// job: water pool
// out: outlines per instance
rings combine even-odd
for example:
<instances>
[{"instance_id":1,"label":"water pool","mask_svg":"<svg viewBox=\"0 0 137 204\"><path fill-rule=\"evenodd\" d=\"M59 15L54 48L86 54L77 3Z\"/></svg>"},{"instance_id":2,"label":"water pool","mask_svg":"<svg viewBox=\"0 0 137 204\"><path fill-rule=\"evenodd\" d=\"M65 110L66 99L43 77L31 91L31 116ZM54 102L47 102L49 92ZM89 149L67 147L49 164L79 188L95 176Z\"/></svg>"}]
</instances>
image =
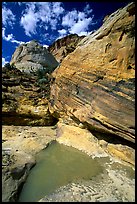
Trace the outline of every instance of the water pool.
<instances>
[{"instance_id":1,"label":"water pool","mask_svg":"<svg viewBox=\"0 0 137 204\"><path fill-rule=\"evenodd\" d=\"M24 185L21 193L19 198L19 202L36 202L42 198L43 197L51 193L58 188L71 182L74 182L80 179L90 179L95 176L100 174L103 170L103 167L98 163L97 158L93 159L86 154L74 148L63 145L56 142L51 143L46 149L41 151L36 157L37 164L33 168L30 173L25 184Z\"/></svg>"}]
</instances>

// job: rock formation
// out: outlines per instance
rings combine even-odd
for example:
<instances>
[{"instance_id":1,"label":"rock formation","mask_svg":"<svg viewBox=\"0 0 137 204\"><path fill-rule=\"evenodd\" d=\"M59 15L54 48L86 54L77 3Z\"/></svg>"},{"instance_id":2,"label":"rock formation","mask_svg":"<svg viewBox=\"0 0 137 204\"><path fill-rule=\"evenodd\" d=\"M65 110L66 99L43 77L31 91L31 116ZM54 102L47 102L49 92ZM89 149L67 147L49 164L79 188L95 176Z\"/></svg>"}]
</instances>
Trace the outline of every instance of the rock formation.
<instances>
[{"instance_id":1,"label":"rock formation","mask_svg":"<svg viewBox=\"0 0 137 204\"><path fill-rule=\"evenodd\" d=\"M117 11L104 19L104 23L101 28L92 34L81 39L76 35L72 35L56 42L46 50L35 41L19 46L16 50L9 65L2 68L2 122L3 126L2 131L2 202L12 202L17 201L20 190L27 177L30 170L35 163L35 157L36 153L48 146L51 141L55 140L66 145L75 147L93 157L100 156L109 156L112 160L116 158L127 166L132 166L134 171L135 161L135 151L133 147L135 140L135 58L135 3L131 3L124 8ZM61 195L56 201L67 199L70 201L98 201L102 202L107 201L134 201L134 182L127 180L125 170L122 178L119 166L116 172L113 170L112 163L107 163L110 171L106 172L104 179L100 178L97 188L98 192L92 192L83 197L83 191L77 192L78 197L74 195L75 191L66 190L71 193ZM61 62L59 67L53 55ZM102 186L106 180L106 192ZM33 126L50 126L55 125L51 127L30 127ZM112 196L113 192L117 194L113 198ZM43 200L50 201L48 197ZM28 74L33 71L36 74ZM57 69L50 75L55 68ZM105 191L105 197L102 195ZM101 192L101 196L97 193ZM96 195L100 197L96 199Z\"/></svg>"},{"instance_id":2,"label":"rock formation","mask_svg":"<svg viewBox=\"0 0 137 204\"><path fill-rule=\"evenodd\" d=\"M33 125L31 126L38 125L53 125L56 120L50 113L48 107L48 103L50 84L50 79L47 74L48 73L43 74L42 76L38 75L33 76L33 75L26 74L15 67L11 67L9 64L9 66L3 67L2 70L2 124L13 125Z\"/></svg>"},{"instance_id":3,"label":"rock formation","mask_svg":"<svg viewBox=\"0 0 137 204\"><path fill-rule=\"evenodd\" d=\"M60 64L64 58L70 53L74 51L76 49L77 45L85 36L79 36L76 34L69 34L71 35L67 35L67 36L60 39L59 39L53 43L53 44L48 47L48 51L53 54L53 55Z\"/></svg>"},{"instance_id":4,"label":"rock formation","mask_svg":"<svg viewBox=\"0 0 137 204\"><path fill-rule=\"evenodd\" d=\"M106 18L102 26L98 30L84 38L80 41L77 47L73 52L66 56L59 67L52 74L55 79L51 87L50 103L49 104L51 113L58 118L62 118L62 120L66 120L67 115L67 120L72 119L78 123L81 123L92 132L104 134L104 138L108 136L112 142L116 137L125 139L133 143L135 142L135 4L131 3L123 8L116 11Z\"/></svg>"},{"instance_id":5,"label":"rock formation","mask_svg":"<svg viewBox=\"0 0 137 204\"><path fill-rule=\"evenodd\" d=\"M12 58L10 62L11 65L15 65L19 70L26 72L35 72L39 69L47 68L48 70L48 72L52 72L58 65L58 63L56 59L54 57L46 48L39 44L36 40L33 40L28 43L24 44L22 44L18 47L17 48L12 56Z\"/></svg>"}]
</instances>

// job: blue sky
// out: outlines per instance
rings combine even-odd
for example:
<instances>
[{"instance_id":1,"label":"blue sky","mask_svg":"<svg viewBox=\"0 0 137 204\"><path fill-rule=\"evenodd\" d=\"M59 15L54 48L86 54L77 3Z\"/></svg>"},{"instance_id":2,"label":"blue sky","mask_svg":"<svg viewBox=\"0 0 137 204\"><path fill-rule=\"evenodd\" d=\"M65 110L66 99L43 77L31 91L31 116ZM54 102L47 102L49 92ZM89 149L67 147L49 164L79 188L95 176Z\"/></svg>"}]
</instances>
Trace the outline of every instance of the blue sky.
<instances>
[{"instance_id":1,"label":"blue sky","mask_svg":"<svg viewBox=\"0 0 137 204\"><path fill-rule=\"evenodd\" d=\"M127 5L131 1L115 2L89 2L84 1L82 2L2 2L2 65L11 61L11 57L15 50L20 44L28 42L34 39L38 40L42 45L46 46L51 45L54 41L67 35L76 33L80 36L83 35L87 35L91 32L93 32L99 28L102 24L103 18L108 14L110 14L118 9Z\"/></svg>"}]
</instances>

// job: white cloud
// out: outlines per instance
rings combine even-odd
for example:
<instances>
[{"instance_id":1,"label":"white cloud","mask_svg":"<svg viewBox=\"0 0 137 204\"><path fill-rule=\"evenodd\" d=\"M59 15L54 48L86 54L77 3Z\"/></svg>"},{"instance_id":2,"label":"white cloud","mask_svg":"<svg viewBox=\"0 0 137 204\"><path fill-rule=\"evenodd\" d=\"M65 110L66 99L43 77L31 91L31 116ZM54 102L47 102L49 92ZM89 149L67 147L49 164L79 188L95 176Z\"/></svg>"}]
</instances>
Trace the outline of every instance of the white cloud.
<instances>
[{"instance_id":1,"label":"white cloud","mask_svg":"<svg viewBox=\"0 0 137 204\"><path fill-rule=\"evenodd\" d=\"M6 59L2 57L2 68L6 63L10 63L7 61L6 60Z\"/></svg>"},{"instance_id":2,"label":"white cloud","mask_svg":"<svg viewBox=\"0 0 137 204\"><path fill-rule=\"evenodd\" d=\"M31 36L32 32L34 35L36 32L36 28L38 20L37 15L34 11L34 7L35 9L34 5L30 5L29 9L26 10L27 13L24 13L22 17L21 16L21 21L20 23L23 27L25 30L26 35Z\"/></svg>"},{"instance_id":3,"label":"white cloud","mask_svg":"<svg viewBox=\"0 0 137 204\"><path fill-rule=\"evenodd\" d=\"M17 2L19 6L21 6L23 2Z\"/></svg>"},{"instance_id":4,"label":"white cloud","mask_svg":"<svg viewBox=\"0 0 137 204\"><path fill-rule=\"evenodd\" d=\"M88 31L88 27L92 20L92 18L85 18L82 20L78 20L78 22L73 25L70 29L69 32L73 34L76 33L80 35L81 32L85 32Z\"/></svg>"},{"instance_id":5,"label":"white cloud","mask_svg":"<svg viewBox=\"0 0 137 204\"><path fill-rule=\"evenodd\" d=\"M64 12L64 8L62 6L62 2L54 2L53 5L53 13L57 15L58 16Z\"/></svg>"},{"instance_id":6,"label":"white cloud","mask_svg":"<svg viewBox=\"0 0 137 204\"><path fill-rule=\"evenodd\" d=\"M62 30L58 30L58 33L62 35L66 34L68 32L64 29L60 29Z\"/></svg>"},{"instance_id":7,"label":"white cloud","mask_svg":"<svg viewBox=\"0 0 137 204\"><path fill-rule=\"evenodd\" d=\"M7 41L9 41L13 43L21 44L25 43L23 41L19 41L14 38L13 34L9 34L6 36L5 32L5 28L3 28L2 31L2 38Z\"/></svg>"},{"instance_id":8,"label":"white cloud","mask_svg":"<svg viewBox=\"0 0 137 204\"><path fill-rule=\"evenodd\" d=\"M80 36L86 36L90 33L86 31L82 31L77 34Z\"/></svg>"},{"instance_id":9,"label":"white cloud","mask_svg":"<svg viewBox=\"0 0 137 204\"><path fill-rule=\"evenodd\" d=\"M92 10L89 5L90 4L86 4L85 8L83 8L83 11L79 11L75 9L71 10L73 11L68 11L63 8L63 3L61 2L24 2L26 7L21 18L20 25L24 28L25 32L26 35L30 37L33 35L31 34L36 34L39 27L39 30L47 31L49 30L54 31L58 29L59 37L63 37L65 34L70 33L75 33L79 35L83 35L83 33L87 34L88 32L89 24L90 26L93 22L93 15L91 15L92 11Z\"/></svg>"},{"instance_id":10,"label":"white cloud","mask_svg":"<svg viewBox=\"0 0 137 204\"><path fill-rule=\"evenodd\" d=\"M5 27L8 25L12 27L13 27L13 23L14 24L16 19L15 16L10 9L5 7L6 6L3 6L2 11L2 22Z\"/></svg>"},{"instance_id":11,"label":"white cloud","mask_svg":"<svg viewBox=\"0 0 137 204\"><path fill-rule=\"evenodd\" d=\"M67 35L67 30L63 29L59 30L58 29L59 37L55 40L62 38Z\"/></svg>"},{"instance_id":12,"label":"white cloud","mask_svg":"<svg viewBox=\"0 0 137 204\"><path fill-rule=\"evenodd\" d=\"M51 28L52 30L56 30L58 21L56 20L58 19L52 19L50 20Z\"/></svg>"},{"instance_id":13,"label":"white cloud","mask_svg":"<svg viewBox=\"0 0 137 204\"><path fill-rule=\"evenodd\" d=\"M62 25L64 29L64 26L67 30L68 28L69 33L74 34L76 33L77 34L80 36L83 35L87 35L88 33L88 31L89 25L93 24L93 19L94 15L90 15L90 17L88 17L88 14L92 12L92 8L91 10L89 4L87 4L82 13L82 11L77 11L76 9L67 13L62 19Z\"/></svg>"},{"instance_id":14,"label":"white cloud","mask_svg":"<svg viewBox=\"0 0 137 204\"><path fill-rule=\"evenodd\" d=\"M62 19L62 25L65 26L70 27L75 24L78 17L78 14L76 10L75 10L68 12Z\"/></svg>"},{"instance_id":15,"label":"white cloud","mask_svg":"<svg viewBox=\"0 0 137 204\"><path fill-rule=\"evenodd\" d=\"M93 12L93 8L92 10L89 5L88 3L84 9L84 12L88 14L89 14Z\"/></svg>"},{"instance_id":16,"label":"white cloud","mask_svg":"<svg viewBox=\"0 0 137 204\"><path fill-rule=\"evenodd\" d=\"M82 19L86 18L86 14L83 12L78 12L78 20L82 20Z\"/></svg>"},{"instance_id":17,"label":"white cloud","mask_svg":"<svg viewBox=\"0 0 137 204\"><path fill-rule=\"evenodd\" d=\"M36 28L38 27L42 27L46 30L48 30L48 28L51 28L51 30L56 30L60 16L64 11L64 9L62 6L62 2L28 2L30 3L26 3L26 8L21 19L20 23L23 27L25 31L26 35L31 36L32 34L36 34Z\"/></svg>"},{"instance_id":18,"label":"white cloud","mask_svg":"<svg viewBox=\"0 0 137 204\"><path fill-rule=\"evenodd\" d=\"M22 12L20 18L20 24L23 28L27 36L32 37L32 35L39 34L39 36L43 38L44 40L45 34L46 33L50 33L50 36L47 37L47 41L51 42L54 38L55 40L58 34L58 38L64 37L64 36L68 34L75 33L79 35L87 35L89 26L93 24L93 17L92 12L93 12L88 3L86 4L85 8L81 11L74 9L70 11L65 10L63 6L63 2L16 2L17 5L21 7L23 4L22 8L26 7L25 8ZM6 6L3 3L3 14L4 12L3 21L5 26L4 26L6 29L6 25L9 24L12 26L15 22L15 16L10 9L6 8L8 6L8 2ZM12 33L5 36L5 32L3 35L3 39L17 44L24 43L21 41L16 40ZM57 35L55 36L54 34L56 30ZM53 34L50 32L53 31Z\"/></svg>"}]
</instances>

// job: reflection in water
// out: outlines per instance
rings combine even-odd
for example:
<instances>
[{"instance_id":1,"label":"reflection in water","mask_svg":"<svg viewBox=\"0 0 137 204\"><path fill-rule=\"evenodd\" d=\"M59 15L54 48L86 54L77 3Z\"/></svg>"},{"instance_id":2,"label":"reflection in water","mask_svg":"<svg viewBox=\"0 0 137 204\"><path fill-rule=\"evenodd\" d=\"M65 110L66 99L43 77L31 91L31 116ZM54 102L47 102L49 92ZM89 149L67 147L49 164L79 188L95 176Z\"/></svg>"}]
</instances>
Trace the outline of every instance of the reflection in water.
<instances>
[{"instance_id":1,"label":"reflection in water","mask_svg":"<svg viewBox=\"0 0 137 204\"><path fill-rule=\"evenodd\" d=\"M36 202L43 197L48 194L53 192L55 190L61 186L68 184L69 182L73 182L79 179L89 179L97 175L103 171L103 170L102 166L98 163L96 158L94 159L93 159L84 153L74 148L65 146L60 144L56 142L54 142L46 149L40 152L37 156L37 162L36 166L32 169L24 186L19 199L19 202Z\"/></svg>"}]
</instances>

